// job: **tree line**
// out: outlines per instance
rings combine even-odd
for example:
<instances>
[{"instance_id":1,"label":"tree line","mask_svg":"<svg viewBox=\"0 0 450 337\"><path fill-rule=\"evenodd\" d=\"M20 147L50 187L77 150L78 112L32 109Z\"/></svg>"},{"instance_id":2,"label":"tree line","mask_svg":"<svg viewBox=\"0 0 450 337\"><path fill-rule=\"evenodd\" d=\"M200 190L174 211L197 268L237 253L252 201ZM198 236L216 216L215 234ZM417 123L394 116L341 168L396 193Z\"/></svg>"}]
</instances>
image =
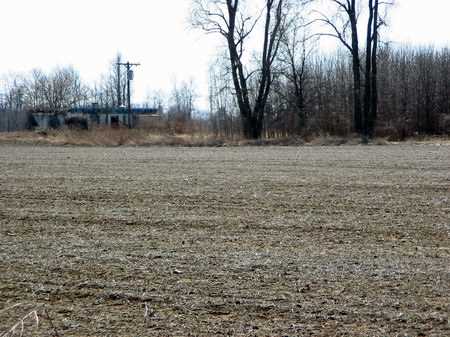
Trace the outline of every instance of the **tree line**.
<instances>
[{"instance_id":1,"label":"tree line","mask_svg":"<svg viewBox=\"0 0 450 337\"><path fill-rule=\"evenodd\" d=\"M42 111L52 113L64 112L71 108L96 106L102 108L115 108L122 105L126 102L126 73L118 70L117 64L123 61L119 53L111 63L109 69L101 75L100 80L94 83L87 83L82 80L78 71L73 66L59 67L49 71L44 71L40 69L35 69L27 73L9 74L2 77L0 84L0 131L15 131L27 124L28 113ZM158 128L168 132L188 132L195 116L195 103L197 96L194 80L182 81L173 80L173 89L167 94L160 90L149 92L144 102L140 104L134 104L135 107L156 108L162 116L163 124L158 123Z\"/></svg>"},{"instance_id":2,"label":"tree line","mask_svg":"<svg viewBox=\"0 0 450 337\"><path fill-rule=\"evenodd\" d=\"M450 52L448 48L419 47L391 44L382 37L389 28L387 24L393 2L374 0L266 0L254 2L242 0L192 0L192 25L222 41L222 48L209 67L209 118L196 113L196 87L193 81L174 82L172 91L167 95L159 91L152 92L144 105L159 108L169 132L188 132L195 124L223 137L243 136L247 138L304 136L322 133L336 135L359 134L364 141L376 136L388 136L399 139L421 134L450 134ZM3 81L0 99L0 107L11 112L26 109L44 109L56 111L72 107L96 104L102 107L115 107L124 102L126 74L117 70L116 64L122 62L119 54L99 82L92 85L83 84L77 71L71 67L57 68L50 72L35 70L28 74L10 76ZM339 47L335 53L321 51L319 41L326 38L335 40Z\"/></svg>"},{"instance_id":3,"label":"tree line","mask_svg":"<svg viewBox=\"0 0 450 337\"><path fill-rule=\"evenodd\" d=\"M385 45L380 49L378 57L378 80L377 115L372 136L389 137L400 140L419 135L448 135L450 131L450 48L436 49L432 47L391 46ZM300 66L288 74L281 73L274 79L265 112L263 135L267 137L283 137L325 134L345 136L355 132L353 110L354 106L352 61L341 50L332 55L311 55L304 59L305 52L301 51ZM220 69L215 66L210 71L210 82L211 128L218 135L229 136L240 133L241 125L239 118L239 110L233 100L233 90L221 74Z\"/></svg>"},{"instance_id":4,"label":"tree line","mask_svg":"<svg viewBox=\"0 0 450 337\"><path fill-rule=\"evenodd\" d=\"M265 0L259 14L249 15L248 2L241 0L193 0L193 25L206 32L221 37L224 42L225 50L212 64L210 71L210 94L211 126L216 134L227 135L238 132L249 138L303 135L314 133L324 133L346 135L352 133L360 134L365 142L376 135L403 138L419 134L441 134L450 132L449 99L449 48L437 50L431 47L394 46L382 40L382 33L388 29L386 22L393 2L373 0L333 0L313 1ZM317 40L325 37L334 38L341 47L334 55L322 53L316 48ZM250 48L250 37L258 34L259 44ZM253 53L250 58L247 51L251 49Z\"/></svg>"}]
</instances>

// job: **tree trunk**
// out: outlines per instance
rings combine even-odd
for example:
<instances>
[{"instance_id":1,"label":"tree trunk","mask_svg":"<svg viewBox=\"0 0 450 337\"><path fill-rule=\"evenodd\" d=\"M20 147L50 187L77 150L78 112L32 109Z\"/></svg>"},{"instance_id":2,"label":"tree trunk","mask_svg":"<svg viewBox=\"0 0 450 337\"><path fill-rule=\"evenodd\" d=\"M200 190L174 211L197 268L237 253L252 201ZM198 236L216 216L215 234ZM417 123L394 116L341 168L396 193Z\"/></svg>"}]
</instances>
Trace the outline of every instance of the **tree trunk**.
<instances>
[{"instance_id":1,"label":"tree trunk","mask_svg":"<svg viewBox=\"0 0 450 337\"><path fill-rule=\"evenodd\" d=\"M361 64L359 52L358 27L357 29L357 18L355 1L353 1L353 5L349 12L349 18L351 27L352 35L352 55L353 71L354 85L353 89L354 103L354 130L359 133L363 132L362 131L362 119L361 96L361 72L360 68Z\"/></svg>"},{"instance_id":2,"label":"tree trunk","mask_svg":"<svg viewBox=\"0 0 450 337\"><path fill-rule=\"evenodd\" d=\"M366 141L369 136L369 127L371 116L371 108L373 88L372 87L372 43L373 37L372 33L374 17L373 4L373 0L369 0L369 15L367 28L366 43L365 79L364 90L363 131L363 137Z\"/></svg>"},{"instance_id":3,"label":"tree trunk","mask_svg":"<svg viewBox=\"0 0 450 337\"><path fill-rule=\"evenodd\" d=\"M354 131L360 133L362 130L362 120L361 97L361 80L360 65L359 52L357 51L353 53L353 88L354 110L354 114L353 118L354 122Z\"/></svg>"},{"instance_id":4,"label":"tree trunk","mask_svg":"<svg viewBox=\"0 0 450 337\"><path fill-rule=\"evenodd\" d=\"M378 112L378 66L377 62L378 50L378 28L379 24L378 20L379 14L379 0L375 0L374 8L373 29L373 42L371 58L372 65L371 82L371 104L369 120L369 132L370 138L374 136Z\"/></svg>"},{"instance_id":5,"label":"tree trunk","mask_svg":"<svg viewBox=\"0 0 450 337\"><path fill-rule=\"evenodd\" d=\"M249 116L245 117L243 115L241 119L242 123L243 134L246 139L251 139L256 140L261 138L262 137L263 125L262 120L257 118L254 116Z\"/></svg>"}]
</instances>

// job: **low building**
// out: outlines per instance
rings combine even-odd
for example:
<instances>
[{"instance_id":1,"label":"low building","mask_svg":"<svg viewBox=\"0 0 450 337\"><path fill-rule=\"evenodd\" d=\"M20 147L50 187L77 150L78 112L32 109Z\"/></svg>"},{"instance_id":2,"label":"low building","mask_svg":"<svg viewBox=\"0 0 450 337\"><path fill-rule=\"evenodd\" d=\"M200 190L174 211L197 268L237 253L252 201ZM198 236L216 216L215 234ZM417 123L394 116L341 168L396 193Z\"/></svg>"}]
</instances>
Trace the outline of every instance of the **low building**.
<instances>
[{"instance_id":1,"label":"low building","mask_svg":"<svg viewBox=\"0 0 450 337\"><path fill-rule=\"evenodd\" d=\"M30 115L27 111L18 109L5 109L1 108L0 111L0 132L9 132L22 131L32 128Z\"/></svg>"},{"instance_id":2,"label":"low building","mask_svg":"<svg viewBox=\"0 0 450 337\"><path fill-rule=\"evenodd\" d=\"M158 113L157 109L145 108L133 108L130 115L127 109L123 107L117 108L100 108L96 106L91 107L73 108L66 111L54 112L49 110L45 111L39 110L31 111L31 115L35 121L34 125L38 128L46 129L53 128L59 128L65 126L69 127L87 129L93 126L124 127L145 127L153 122L161 121L161 117Z\"/></svg>"}]
</instances>

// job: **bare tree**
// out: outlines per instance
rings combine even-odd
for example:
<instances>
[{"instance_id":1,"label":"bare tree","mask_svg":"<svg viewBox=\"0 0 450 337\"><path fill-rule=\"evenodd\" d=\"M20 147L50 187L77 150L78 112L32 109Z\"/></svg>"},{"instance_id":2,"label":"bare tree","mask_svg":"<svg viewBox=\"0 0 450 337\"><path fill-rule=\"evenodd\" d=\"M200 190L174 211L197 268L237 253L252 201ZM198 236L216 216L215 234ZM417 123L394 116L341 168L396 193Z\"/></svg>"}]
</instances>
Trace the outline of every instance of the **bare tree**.
<instances>
[{"instance_id":1,"label":"bare tree","mask_svg":"<svg viewBox=\"0 0 450 337\"><path fill-rule=\"evenodd\" d=\"M59 110L76 106L83 102L85 98L85 88L82 84L79 75L77 71L71 67L67 67L65 68L58 68L47 77L47 84L44 88L44 95L50 109L55 110Z\"/></svg>"},{"instance_id":2,"label":"bare tree","mask_svg":"<svg viewBox=\"0 0 450 337\"><path fill-rule=\"evenodd\" d=\"M302 16L304 6L311 1L302 1L287 22L283 36L281 40L280 51L278 58L279 72L287 81L285 90L281 89L278 94L283 96L283 91L289 110L295 112L293 129L299 134L306 125L307 114L306 107L306 87L309 75L309 71L307 63L311 56L314 50L314 45L317 38L310 34L307 28L308 24Z\"/></svg>"},{"instance_id":3,"label":"bare tree","mask_svg":"<svg viewBox=\"0 0 450 337\"><path fill-rule=\"evenodd\" d=\"M100 81L94 84L91 88L91 99L92 103L97 103L103 107L115 107L122 106L126 100L126 87L127 81L126 76L126 72L116 65L122 61L122 56L118 52L114 59L110 62L108 70L102 75Z\"/></svg>"},{"instance_id":4,"label":"bare tree","mask_svg":"<svg viewBox=\"0 0 450 337\"><path fill-rule=\"evenodd\" d=\"M336 16L333 18L321 12L317 11L321 17L316 20L324 23L330 28L330 32L320 34L320 35L333 37L339 40L342 44L350 53L352 58L353 80L353 118L354 130L361 133L363 128L362 119L361 90L361 66L358 31L358 20L359 16L358 5L358 0L326 0L336 6Z\"/></svg>"},{"instance_id":5,"label":"bare tree","mask_svg":"<svg viewBox=\"0 0 450 337\"><path fill-rule=\"evenodd\" d=\"M81 105L85 105L89 98L88 88L82 83L78 72L73 67L62 67L56 69L49 73L45 73L41 70L37 69L33 70L29 76L25 76L21 82L21 106L34 109L49 109L55 111Z\"/></svg>"},{"instance_id":6,"label":"bare tree","mask_svg":"<svg viewBox=\"0 0 450 337\"><path fill-rule=\"evenodd\" d=\"M361 14L360 7L366 0L327 0L336 6L336 13L333 18L318 11L320 17L317 21L323 22L330 28L330 32L320 34L322 35L331 36L338 39L351 54L353 67L353 71L354 121L354 130L363 135L365 140L368 136L373 136L377 114L378 93L377 86L377 58L379 39L379 29L384 23L384 19L380 15L380 8L382 4L386 8L394 3L391 1L367 0L368 17L367 21L364 84L364 96L363 106L361 103L362 96L361 91L361 64L359 44L359 33L358 20Z\"/></svg>"},{"instance_id":7,"label":"bare tree","mask_svg":"<svg viewBox=\"0 0 450 337\"><path fill-rule=\"evenodd\" d=\"M164 113L164 109L165 103L164 105L165 99L165 95L163 91L159 89L160 90L152 90L147 93L146 101L143 105L148 108L153 108L157 109L157 112L161 114Z\"/></svg>"},{"instance_id":8,"label":"bare tree","mask_svg":"<svg viewBox=\"0 0 450 337\"><path fill-rule=\"evenodd\" d=\"M209 65L209 96L210 120L214 133L219 136L233 137L235 129L239 129L234 126L236 119L234 117L237 106L233 93L233 84L230 75L228 63L225 56L219 55L215 61Z\"/></svg>"},{"instance_id":9,"label":"bare tree","mask_svg":"<svg viewBox=\"0 0 450 337\"><path fill-rule=\"evenodd\" d=\"M283 31L282 27L285 19L285 0L266 0L264 10L259 16L246 15L242 5L244 1L234 0L194 0L193 15L193 25L209 33L215 33L220 35L225 39L228 50L232 79L240 112L244 137L256 139L262 136L265 109L271 86L273 80L272 67L279 49L281 35ZM262 52L260 56L258 69L251 71L244 66L244 46L257 24L260 17L264 17ZM248 81L254 74L258 75L254 98L252 100Z\"/></svg>"},{"instance_id":10,"label":"bare tree","mask_svg":"<svg viewBox=\"0 0 450 337\"><path fill-rule=\"evenodd\" d=\"M16 131L28 127L28 115L24 112L23 108L25 104L24 100L25 88L25 78L19 74L11 74L5 77L2 82L2 97L0 109L0 132L5 131Z\"/></svg>"},{"instance_id":11,"label":"bare tree","mask_svg":"<svg viewBox=\"0 0 450 337\"><path fill-rule=\"evenodd\" d=\"M12 74L4 79L3 87L4 95L4 104L5 108L12 110L20 110L25 104L26 81L25 77L18 74Z\"/></svg>"},{"instance_id":12,"label":"bare tree","mask_svg":"<svg viewBox=\"0 0 450 337\"><path fill-rule=\"evenodd\" d=\"M169 98L168 111L168 118L170 123L175 126L175 131L181 133L186 131L188 127L192 124L193 114L195 110L195 101L197 96L195 86L195 84L192 79L188 81L181 81L180 83L175 80L174 82L172 91Z\"/></svg>"},{"instance_id":13,"label":"bare tree","mask_svg":"<svg viewBox=\"0 0 450 337\"><path fill-rule=\"evenodd\" d=\"M175 82L172 91L170 99L171 101L171 110L176 113L176 117L185 121L190 121L193 116L195 100L196 96L195 87L193 80L188 81L182 81L181 83Z\"/></svg>"},{"instance_id":14,"label":"bare tree","mask_svg":"<svg viewBox=\"0 0 450 337\"><path fill-rule=\"evenodd\" d=\"M379 34L380 27L384 25L388 7L393 5L393 1L368 0L368 21L366 37L366 52L365 75L364 109L364 132L366 137L373 137L377 118L378 108L378 67L377 60L378 56ZM385 11L383 17L380 16L380 6L383 6Z\"/></svg>"}]
</instances>

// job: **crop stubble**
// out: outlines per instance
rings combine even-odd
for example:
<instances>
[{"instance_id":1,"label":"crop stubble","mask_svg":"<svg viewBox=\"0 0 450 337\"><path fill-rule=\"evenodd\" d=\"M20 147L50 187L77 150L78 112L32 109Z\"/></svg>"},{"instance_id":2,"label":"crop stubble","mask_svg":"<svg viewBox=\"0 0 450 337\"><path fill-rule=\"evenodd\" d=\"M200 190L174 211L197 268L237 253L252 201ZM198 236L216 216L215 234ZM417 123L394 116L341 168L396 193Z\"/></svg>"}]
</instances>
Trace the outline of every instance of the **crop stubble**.
<instances>
[{"instance_id":1,"label":"crop stubble","mask_svg":"<svg viewBox=\"0 0 450 337\"><path fill-rule=\"evenodd\" d=\"M46 307L62 336L338 336L449 336L450 289L450 146L401 145L396 146L179 148L154 147L134 148L0 146L0 310L19 302L27 305L0 314L0 333L29 308ZM49 323L44 320L35 335L51 334ZM144 320L145 302L149 312Z\"/></svg>"}]
</instances>

